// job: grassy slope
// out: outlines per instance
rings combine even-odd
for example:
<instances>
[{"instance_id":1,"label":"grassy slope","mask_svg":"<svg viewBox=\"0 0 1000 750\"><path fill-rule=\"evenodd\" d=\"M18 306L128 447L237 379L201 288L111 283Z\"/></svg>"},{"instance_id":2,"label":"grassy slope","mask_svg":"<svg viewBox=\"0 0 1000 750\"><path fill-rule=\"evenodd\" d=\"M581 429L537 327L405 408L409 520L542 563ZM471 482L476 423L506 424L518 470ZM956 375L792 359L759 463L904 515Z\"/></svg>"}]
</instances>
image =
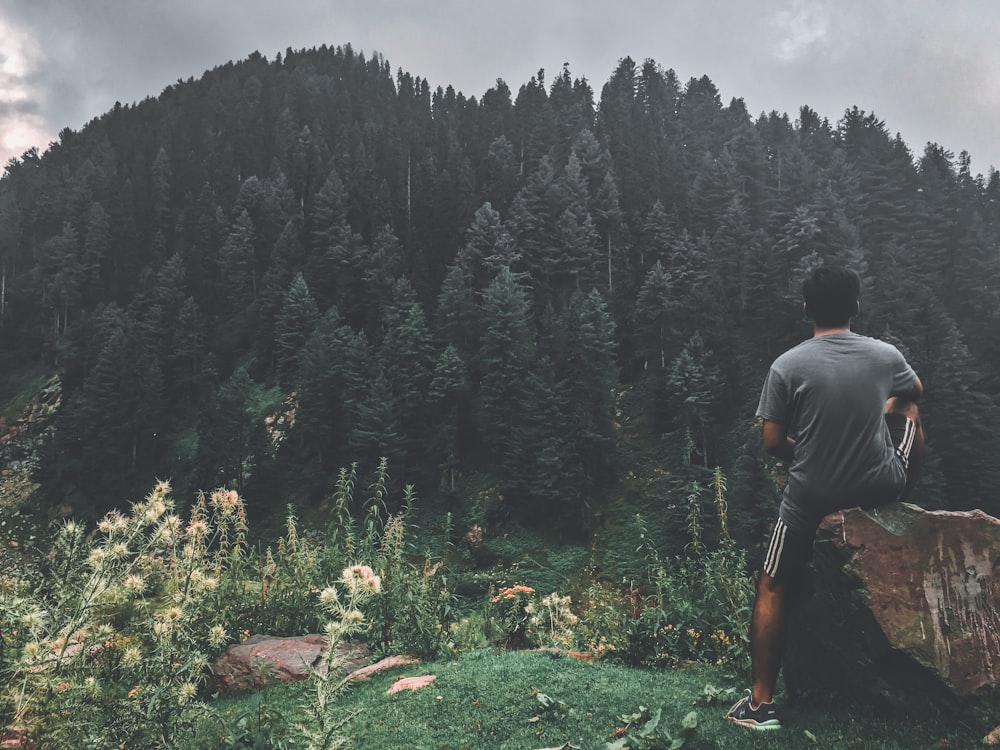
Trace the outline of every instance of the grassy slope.
<instances>
[{"instance_id":1,"label":"grassy slope","mask_svg":"<svg viewBox=\"0 0 1000 750\"><path fill-rule=\"evenodd\" d=\"M349 730L357 750L527 750L560 747L567 743L583 750L604 750L616 728L623 725L618 716L637 711L639 706L664 707L664 726L676 733L684 716L691 710L698 711L698 730L684 748L767 748L797 750L809 747L868 750L913 750L917 748L972 748L990 727L934 722L917 723L913 717L883 716L866 706L803 704L784 710L785 727L779 732L756 733L727 724L722 718L731 698L707 706L701 697L708 682L720 688L737 685L717 668L703 667L653 672L606 664L596 665L549 653L482 650L452 660L420 665L382 675L353 687L342 700L343 711L359 711ZM304 694L302 685L275 687L257 696L287 720ZM385 691L399 676L436 675L436 682L424 689L387 696ZM244 710L249 698L220 700L216 707L231 718ZM536 690L566 704L562 712L542 709ZM213 732L206 727L200 743Z\"/></svg>"}]
</instances>

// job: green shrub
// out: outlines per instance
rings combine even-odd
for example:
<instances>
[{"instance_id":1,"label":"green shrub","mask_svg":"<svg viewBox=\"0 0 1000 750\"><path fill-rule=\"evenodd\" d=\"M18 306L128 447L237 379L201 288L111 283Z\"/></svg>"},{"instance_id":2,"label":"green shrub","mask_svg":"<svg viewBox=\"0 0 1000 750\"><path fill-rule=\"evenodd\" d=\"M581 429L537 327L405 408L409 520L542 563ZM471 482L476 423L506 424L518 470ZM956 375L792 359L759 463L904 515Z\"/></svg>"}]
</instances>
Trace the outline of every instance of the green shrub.
<instances>
[{"instance_id":1,"label":"green shrub","mask_svg":"<svg viewBox=\"0 0 1000 750\"><path fill-rule=\"evenodd\" d=\"M648 579L655 593L637 600L637 618L632 622L626 659L633 663L656 666L694 660L745 666L749 658L749 621L753 598L752 584L746 570L744 554L736 546L729 534L725 494L725 480L717 469L712 482L715 510L720 530L720 540L717 549L709 550L703 541L700 510L702 488L696 483L690 484L688 523L689 542L686 554L665 562L659 556L640 517L636 518L641 548L645 555Z\"/></svg>"},{"instance_id":2,"label":"green shrub","mask_svg":"<svg viewBox=\"0 0 1000 750\"><path fill-rule=\"evenodd\" d=\"M186 525L174 512L168 485L161 481L144 501L133 504L128 515L113 511L99 522L95 540L87 540L81 525L69 521L57 532L44 585L30 597L6 602L19 608L21 640L3 663L6 702L14 721L31 726L41 743L56 747L105 747L109 739L147 747L170 746L173 737L190 727L204 707L196 700L211 658L232 637L220 619L219 585L244 554L245 519L242 503L234 492L219 491L195 504Z\"/></svg>"},{"instance_id":3,"label":"green shrub","mask_svg":"<svg viewBox=\"0 0 1000 750\"><path fill-rule=\"evenodd\" d=\"M576 626L576 648L586 653L594 660L615 659L628 652L632 609L632 599L629 592L619 592L607 583L594 583L584 591L578 609L578 622Z\"/></svg>"},{"instance_id":4,"label":"green shrub","mask_svg":"<svg viewBox=\"0 0 1000 750\"><path fill-rule=\"evenodd\" d=\"M143 502L133 503L128 514L113 510L99 522L92 538L79 523L67 522L59 529L38 587L8 579L0 580L0 681L4 723L29 726L33 739L42 747L172 747L210 712L202 694L210 660L232 641L252 633L324 631L333 646L343 637L373 632L369 613L383 611L380 576L369 566L343 556L347 551L371 553L376 559L391 546L381 535L384 529L370 530L360 544L335 546L304 539L290 510L284 534L273 549L258 553L248 548L245 504L235 491L221 490L197 498L186 522L175 513L168 483L160 482ZM345 686L332 670L312 673L313 690L294 726L310 748L326 750L343 745L344 716L333 722L330 708ZM235 743L246 741L252 726L245 721L220 733ZM388 526L390 537L402 538L401 519L399 532Z\"/></svg>"},{"instance_id":5,"label":"green shrub","mask_svg":"<svg viewBox=\"0 0 1000 750\"><path fill-rule=\"evenodd\" d=\"M354 497L357 480L357 466L341 471L333 501L332 518L327 531L326 555L360 560L372 567L381 578L382 595L365 613L371 624L369 639L374 646L386 653L406 653L428 658L447 652L452 615L452 596L441 559L428 554L416 555L407 539L412 529L410 520L415 498L412 486L406 485L400 511L393 513L388 510L387 489L389 480L386 463L383 458L369 488L368 498L357 508ZM354 519L355 513L362 517L362 529L358 531ZM446 528L444 538L448 539L450 532Z\"/></svg>"}]
</instances>

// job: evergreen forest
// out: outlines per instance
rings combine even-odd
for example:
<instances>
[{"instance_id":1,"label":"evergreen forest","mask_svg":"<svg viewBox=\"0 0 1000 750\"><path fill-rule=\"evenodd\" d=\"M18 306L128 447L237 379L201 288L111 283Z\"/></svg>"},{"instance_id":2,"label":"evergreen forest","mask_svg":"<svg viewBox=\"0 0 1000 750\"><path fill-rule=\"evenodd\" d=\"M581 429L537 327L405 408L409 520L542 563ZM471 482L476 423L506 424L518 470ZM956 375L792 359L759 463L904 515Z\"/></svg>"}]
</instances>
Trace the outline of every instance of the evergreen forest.
<instances>
[{"instance_id":1,"label":"evergreen forest","mask_svg":"<svg viewBox=\"0 0 1000 750\"><path fill-rule=\"evenodd\" d=\"M514 522L573 533L588 528L629 491L634 447L621 436L638 429L648 453L658 455L664 508L693 481L709 488L718 466L728 481L730 516L745 541L751 519L772 518L776 491L753 418L762 380L773 357L811 334L799 301L802 276L819 263L849 264L863 278L862 314L854 329L898 345L923 380L928 451L916 500L928 508L1000 510L1000 408L1000 172L972 175L969 157L931 144L914 150L872 112L852 107L833 122L805 105L796 113L750 113L739 97L725 103L708 76L684 81L652 60L622 59L599 91L565 67L550 78L543 70L514 90L501 79L479 98L443 88L344 45L232 61L135 104L120 106L7 164L0 186L0 367L5 397L39 374L59 373L63 399L32 467L48 501L99 512L145 492L157 478L170 479L179 499L216 487L235 488L257 514L328 497L342 467L357 463L366 476L383 460L393 481L413 483L417 497L443 503L468 524Z\"/></svg>"}]
</instances>

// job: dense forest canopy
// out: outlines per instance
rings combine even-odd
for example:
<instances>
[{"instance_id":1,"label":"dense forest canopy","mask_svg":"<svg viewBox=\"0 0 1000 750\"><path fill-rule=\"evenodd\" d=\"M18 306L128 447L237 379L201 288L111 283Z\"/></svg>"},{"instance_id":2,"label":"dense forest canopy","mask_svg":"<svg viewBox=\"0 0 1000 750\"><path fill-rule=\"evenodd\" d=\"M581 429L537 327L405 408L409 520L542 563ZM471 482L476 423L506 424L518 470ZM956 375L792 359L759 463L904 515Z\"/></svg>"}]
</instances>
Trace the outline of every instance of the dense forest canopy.
<instances>
[{"instance_id":1,"label":"dense forest canopy","mask_svg":"<svg viewBox=\"0 0 1000 750\"><path fill-rule=\"evenodd\" d=\"M262 504L323 497L344 464L373 466L386 456L392 477L415 483L422 496L467 497L469 477L486 477L500 489L507 513L575 523L622 482L630 467L618 436L625 392L648 430L678 464L726 470L733 503L753 505L773 492L751 423L762 377L774 356L810 334L798 304L800 278L817 263L848 263L864 278L863 313L855 328L899 345L924 380L929 453L917 499L929 507L1000 509L997 493L1000 233L1000 175L972 176L969 158L930 144L917 155L874 114L852 107L834 124L804 105L795 118L774 112L751 116L740 98L725 104L707 76L683 83L655 62L623 59L599 92L564 68L549 82L542 70L515 92L501 79L478 99L430 83L344 46L287 52L271 62L258 54L169 87L159 97L115 108L49 147L9 162L0 185L0 367L9 374L30 365L62 374L63 407L37 464L37 475L55 501L70 496L103 507L168 476L181 491L230 485Z\"/></svg>"}]
</instances>

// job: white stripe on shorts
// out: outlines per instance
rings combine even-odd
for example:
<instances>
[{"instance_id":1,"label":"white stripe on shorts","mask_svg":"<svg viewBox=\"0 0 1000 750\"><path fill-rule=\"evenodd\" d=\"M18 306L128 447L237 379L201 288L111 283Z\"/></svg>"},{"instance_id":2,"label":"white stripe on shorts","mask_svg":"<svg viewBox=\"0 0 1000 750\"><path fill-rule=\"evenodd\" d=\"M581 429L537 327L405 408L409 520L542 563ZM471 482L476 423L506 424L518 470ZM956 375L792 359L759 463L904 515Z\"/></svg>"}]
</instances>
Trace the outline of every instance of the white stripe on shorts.
<instances>
[{"instance_id":1,"label":"white stripe on shorts","mask_svg":"<svg viewBox=\"0 0 1000 750\"><path fill-rule=\"evenodd\" d=\"M764 564L763 568L766 573L773 578L777 578L777 573L781 558L787 532L787 525L779 518L776 522Z\"/></svg>"},{"instance_id":2,"label":"white stripe on shorts","mask_svg":"<svg viewBox=\"0 0 1000 750\"><path fill-rule=\"evenodd\" d=\"M916 423L907 417L902 439L896 449L897 456L903 461L904 468L908 469L909 461L909 457L915 437L916 431Z\"/></svg>"}]
</instances>

